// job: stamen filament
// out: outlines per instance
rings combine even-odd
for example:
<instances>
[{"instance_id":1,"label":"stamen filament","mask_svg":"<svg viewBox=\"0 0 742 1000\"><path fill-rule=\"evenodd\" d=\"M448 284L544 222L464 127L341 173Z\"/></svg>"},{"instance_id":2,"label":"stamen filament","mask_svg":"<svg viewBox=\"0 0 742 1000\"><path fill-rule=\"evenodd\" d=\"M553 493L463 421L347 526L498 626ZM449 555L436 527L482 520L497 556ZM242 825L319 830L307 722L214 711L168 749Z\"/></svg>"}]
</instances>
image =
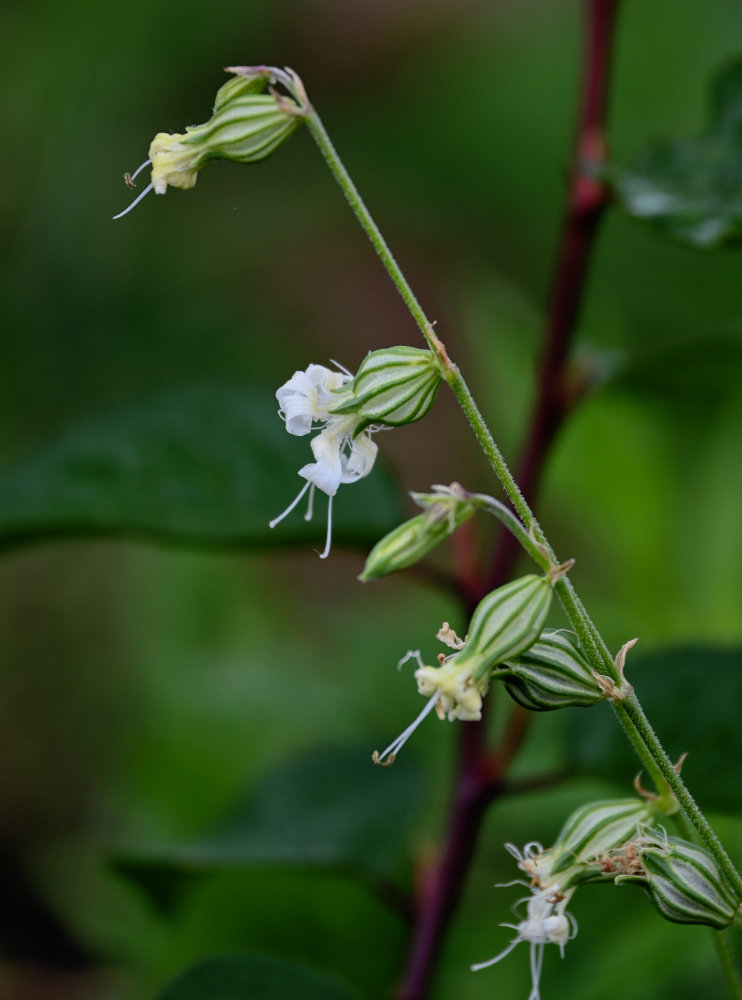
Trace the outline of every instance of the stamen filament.
<instances>
[{"instance_id":1,"label":"stamen filament","mask_svg":"<svg viewBox=\"0 0 742 1000\"><path fill-rule=\"evenodd\" d=\"M320 558L324 559L328 557L330 553L331 544L332 522L332 512L333 496L328 496L328 512L327 525L326 542L324 550L320 555Z\"/></svg>"},{"instance_id":2,"label":"stamen filament","mask_svg":"<svg viewBox=\"0 0 742 1000\"><path fill-rule=\"evenodd\" d=\"M136 198L124 211L113 217L114 221L126 215L154 188L151 182Z\"/></svg>"},{"instance_id":3,"label":"stamen filament","mask_svg":"<svg viewBox=\"0 0 742 1000\"><path fill-rule=\"evenodd\" d=\"M285 518L288 514L292 512L312 484L308 481L307 481L291 504L278 516L269 522L269 527L272 528Z\"/></svg>"},{"instance_id":4,"label":"stamen filament","mask_svg":"<svg viewBox=\"0 0 742 1000\"><path fill-rule=\"evenodd\" d=\"M403 746L427 715L432 711L440 697L440 692L436 692L428 701L422 710L411 724L380 754L376 750L373 755L373 762L384 766L390 766ZM388 756L389 760L385 761Z\"/></svg>"},{"instance_id":5,"label":"stamen filament","mask_svg":"<svg viewBox=\"0 0 742 1000\"><path fill-rule=\"evenodd\" d=\"M475 964L470 966L471 971L477 971L491 966L497 963L511 953L520 942L520 939L514 939L505 949L492 959L484 962Z\"/></svg>"},{"instance_id":6,"label":"stamen filament","mask_svg":"<svg viewBox=\"0 0 742 1000\"><path fill-rule=\"evenodd\" d=\"M143 162L131 176L130 179L134 181L141 171L151 164L151 160L148 158Z\"/></svg>"},{"instance_id":7,"label":"stamen filament","mask_svg":"<svg viewBox=\"0 0 742 1000\"><path fill-rule=\"evenodd\" d=\"M316 484L312 483L309 495L307 510L304 516L304 520L308 522L312 519L313 515L313 511L315 490L315 485Z\"/></svg>"}]
</instances>

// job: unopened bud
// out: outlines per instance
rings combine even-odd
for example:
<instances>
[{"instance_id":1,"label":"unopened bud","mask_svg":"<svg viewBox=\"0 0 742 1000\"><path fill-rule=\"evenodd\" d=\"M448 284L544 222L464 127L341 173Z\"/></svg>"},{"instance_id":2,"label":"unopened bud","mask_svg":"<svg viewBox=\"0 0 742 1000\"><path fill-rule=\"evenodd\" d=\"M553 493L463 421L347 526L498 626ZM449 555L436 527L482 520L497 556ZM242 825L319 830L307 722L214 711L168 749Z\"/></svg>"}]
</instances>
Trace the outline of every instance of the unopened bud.
<instances>
[{"instance_id":1,"label":"unopened bud","mask_svg":"<svg viewBox=\"0 0 742 1000\"><path fill-rule=\"evenodd\" d=\"M550 710L568 706L590 706L603 699L605 694L596 680L592 669L572 633L561 631L544 631L536 642L516 658L504 665L502 676L505 681L507 691L518 704L535 711Z\"/></svg>"},{"instance_id":2,"label":"unopened bud","mask_svg":"<svg viewBox=\"0 0 742 1000\"><path fill-rule=\"evenodd\" d=\"M414 565L456 530L475 513L476 505L467 499L468 495L459 484L454 483L449 486L434 486L431 494L411 493L412 497L418 505L424 508L424 512L405 522L381 539L371 551L359 579L365 582Z\"/></svg>"},{"instance_id":3,"label":"unopened bud","mask_svg":"<svg viewBox=\"0 0 742 1000\"><path fill-rule=\"evenodd\" d=\"M702 847L679 838L665 836L662 830L648 831L634 843L625 846L638 855L639 868L615 879L638 882L647 890L655 906L666 919L680 923L704 924L719 929L732 925L741 926L740 901L726 883L712 855Z\"/></svg>"},{"instance_id":4,"label":"unopened bud","mask_svg":"<svg viewBox=\"0 0 742 1000\"><path fill-rule=\"evenodd\" d=\"M419 420L426 414L432 405L441 381L441 376L436 359L431 350L399 346L370 352L361 364L354 379L345 389L337 404L330 412L337 415L355 414L360 417L357 434L370 424L397 426Z\"/></svg>"}]
</instances>

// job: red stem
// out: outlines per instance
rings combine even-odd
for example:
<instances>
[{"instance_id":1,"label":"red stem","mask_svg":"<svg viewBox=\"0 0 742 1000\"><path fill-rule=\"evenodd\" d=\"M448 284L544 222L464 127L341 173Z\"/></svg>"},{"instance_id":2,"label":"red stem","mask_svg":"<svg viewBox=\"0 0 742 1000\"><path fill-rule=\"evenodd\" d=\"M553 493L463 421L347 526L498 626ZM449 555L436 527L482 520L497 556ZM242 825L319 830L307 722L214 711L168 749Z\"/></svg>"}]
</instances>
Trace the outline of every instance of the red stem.
<instances>
[{"instance_id":1,"label":"red stem","mask_svg":"<svg viewBox=\"0 0 742 1000\"><path fill-rule=\"evenodd\" d=\"M583 45L581 98L575 149L545 334L538 391L517 479L527 499L532 503L549 449L558 430L580 395L568 383L567 361L581 302L598 224L608 199L604 186L585 172L585 162L600 162L605 156L605 121L615 18L620 0L583 0L586 30ZM480 722L461 725L449 827L439 860L423 875L416 905L416 918L406 971L396 995L397 1000L423 1000L428 995L442 940L456 908L488 805L502 792L507 769L525 737L530 715L516 708L496 752L488 753L486 746L486 716ZM517 544L509 532L501 532L494 559L484 581L461 580L462 597L471 605L485 593L508 580L518 554Z\"/></svg>"}]
</instances>

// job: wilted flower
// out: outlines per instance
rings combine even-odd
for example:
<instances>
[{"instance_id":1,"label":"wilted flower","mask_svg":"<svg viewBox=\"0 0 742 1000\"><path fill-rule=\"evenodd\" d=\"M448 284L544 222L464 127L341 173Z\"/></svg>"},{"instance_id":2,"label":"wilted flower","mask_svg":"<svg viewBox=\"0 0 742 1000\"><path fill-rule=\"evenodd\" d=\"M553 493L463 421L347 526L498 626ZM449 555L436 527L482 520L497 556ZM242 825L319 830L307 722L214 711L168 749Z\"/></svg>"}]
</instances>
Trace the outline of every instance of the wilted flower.
<instances>
[{"instance_id":1,"label":"wilted flower","mask_svg":"<svg viewBox=\"0 0 742 1000\"><path fill-rule=\"evenodd\" d=\"M470 966L473 971L478 971L498 963L522 942L528 942L530 947L530 963L532 987L528 1000L540 1000L539 988L545 944L552 943L558 946L563 957L565 944L577 934L577 925L572 915L564 912L574 889L563 891L557 883L544 888L531 888L531 897L525 897L517 902L516 906L527 903L527 917L517 924L505 923L499 925L516 930L516 936L504 950L490 960Z\"/></svg>"},{"instance_id":2,"label":"wilted flower","mask_svg":"<svg viewBox=\"0 0 742 1000\"><path fill-rule=\"evenodd\" d=\"M418 665L415 675L419 692L430 697L429 703L414 722L382 754L374 753L374 763L392 764L395 756L424 717L435 707L438 716L449 720L476 721L481 720L482 700L488 688L493 669L501 662L517 655L534 643L539 635L550 606L554 582L573 564L569 563L542 576L528 575L494 590L483 599L472 614L469 633L465 640L460 639L446 622L435 636L455 651L449 656L439 654L439 667L428 666L422 661L419 650L408 653L405 659L414 658Z\"/></svg>"},{"instance_id":3,"label":"wilted flower","mask_svg":"<svg viewBox=\"0 0 742 1000\"><path fill-rule=\"evenodd\" d=\"M217 93L211 119L202 125L187 127L184 133L158 133L150 145L148 158L131 176L125 175L126 182L132 187L138 174L148 166L152 165L151 182L125 210L113 218L118 219L127 213L152 190L157 194L164 194L169 186L187 190L195 185L198 171L211 159L227 159L243 163L257 162L269 156L294 130L310 109L298 76L292 70L258 66L254 67L230 67L226 70L235 74ZM281 83L293 98L280 96L274 88L276 83Z\"/></svg>"}]
</instances>

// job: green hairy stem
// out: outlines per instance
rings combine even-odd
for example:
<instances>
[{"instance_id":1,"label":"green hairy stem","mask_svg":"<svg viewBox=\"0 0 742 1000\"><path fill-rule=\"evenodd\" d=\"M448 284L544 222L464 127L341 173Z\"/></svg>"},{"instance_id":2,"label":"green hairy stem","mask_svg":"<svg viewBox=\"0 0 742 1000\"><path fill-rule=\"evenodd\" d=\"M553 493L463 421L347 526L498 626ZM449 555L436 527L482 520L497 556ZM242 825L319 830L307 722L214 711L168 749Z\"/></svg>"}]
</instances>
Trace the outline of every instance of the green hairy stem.
<instances>
[{"instance_id":1,"label":"green hairy stem","mask_svg":"<svg viewBox=\"0 0 742 1000\"><path fill-rule=\"evenodd\" d=\"M545 549L554 566L559 562L543 530L515 480L467 384L438 337L334 147L317 113L313 111L304 121L360 224L364 230L429 346L438 359L442 376L456 397L490 465L529 536ZM701 840L713 855L732 888L742 897L742 878L711 826L673 765L643 711L634 692L613 702L619 721L662 798L668 799L668 786ZM623 680L603 639L568 579L561 578L555 588L568 618L596 670L618 684Z\"/></svg>"}]
</instances>

